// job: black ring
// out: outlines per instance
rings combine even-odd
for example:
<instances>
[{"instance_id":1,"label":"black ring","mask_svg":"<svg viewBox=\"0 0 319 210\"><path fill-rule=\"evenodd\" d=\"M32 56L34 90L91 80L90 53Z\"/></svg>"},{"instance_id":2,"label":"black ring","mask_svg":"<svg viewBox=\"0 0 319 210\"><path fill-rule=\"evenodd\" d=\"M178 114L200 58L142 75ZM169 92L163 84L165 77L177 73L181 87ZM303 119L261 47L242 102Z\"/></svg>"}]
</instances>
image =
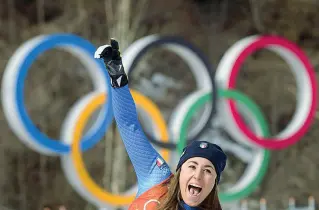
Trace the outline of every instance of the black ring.
<instances>
[{"instance_id":1,"label":"black ring","mask_svg":"<svg viewBox=\"0 0 319 210\"><path fill-rule=\"evenodd\" d=\"M217 86L214 79L215 75L215 72L212 67L206 56L196 47L184 39L180 37L172 36L159 36L156 40L152 42L145 46L142 50L138 52L136 56L133 60L131 65L128 70L129 73L133 72L134 68L145 53L152 48L162 45L167 44L174 44L179 45L185 47L189 49L201 59L206 68L208 75L210 76L212 88L212 108L207 121L201 131L195 134L193 138L187 140L188 143L193 141L200 137L204 131L210 124L212 118L215 117L216 112L217 100ZM146 132L144 133L148 138L150 142L159 147L171 150L175 150L177 146L177 143L159 141L155 138Z\"/></svg>"}]
</instances>

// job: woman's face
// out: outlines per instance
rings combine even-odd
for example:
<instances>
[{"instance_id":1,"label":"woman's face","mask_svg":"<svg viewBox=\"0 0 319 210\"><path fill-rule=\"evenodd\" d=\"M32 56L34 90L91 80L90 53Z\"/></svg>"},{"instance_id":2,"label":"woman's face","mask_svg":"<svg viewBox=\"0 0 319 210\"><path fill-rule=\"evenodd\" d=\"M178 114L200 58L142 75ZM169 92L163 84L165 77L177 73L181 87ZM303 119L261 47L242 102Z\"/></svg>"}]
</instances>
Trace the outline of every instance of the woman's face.
<instances>
[{"instance_id":1,"label":"woman's face","mask_svg":"<svg viewBox=\"0 0 319 210\"><path fill-rule=\"evenodd\" d=\"M182 198L185 203L190 206L198 206L209 194L212 190L214 186L217 175L214 167L212 163L208 160L204 158L199 157L195 157L189 159L182 165L180 175L179 181L179 185L181 192Z\"/></svg>"}]
</instances>

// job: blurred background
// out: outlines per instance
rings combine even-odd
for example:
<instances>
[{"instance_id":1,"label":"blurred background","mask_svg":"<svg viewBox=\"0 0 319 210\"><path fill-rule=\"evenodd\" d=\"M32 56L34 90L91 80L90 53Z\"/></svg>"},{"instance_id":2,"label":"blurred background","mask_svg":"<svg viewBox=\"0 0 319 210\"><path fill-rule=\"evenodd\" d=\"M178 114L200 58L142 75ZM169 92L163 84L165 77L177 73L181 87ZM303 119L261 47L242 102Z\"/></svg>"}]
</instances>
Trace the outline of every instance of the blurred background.
<instances>
[{"instance_id":1,"label":"blurred background","mask_svg":"<svg viewBox=\"0 0 319 210\"><path fill-rule=\"evenodd\" d=\"M114 37L118 40L123 51L135 41L150 34L172 35L185 39L203 52L215 69L226 51L239 40L251 35L273 34L283 37L295 43L305 52L312 64L318 79L319 51L319 2L307 0L143 0L50 0L0 0L0 58L1 79L9 59L20 46L30 39L42 34L65 33L75 34L89 41L96 47L108 43L110 38ZM98 208L78 194L68 181L62 170L60 157L41 154L24 145L10 128L1 107L0 112L0 210L70 209L94 210ZM318 178L319 172L318 113L316 112L312 125L299 142L281 150L269 151L270 155L269 164L264 167L265 174L250 194L224 203L225 209L289 209L293 209L293 200L296 206L307 206L319 200L319 187ZM38 57L29 70L24 89L25 106L35 125L49 137L59 139L62 124L67 113L75 102L93 89L93 84L86 69L76 57L60 49L50 49ZM237 79L237 90L245 94L259 106L266 118L271 136L275 136L286 127L291 120L296 108L296 80L289 67L281 57L267 50L261 50L246 59ZM176 105L196 88L195 78L184 61L175 54L160 47L151 49L141 58L130 77L131 87L151 99L159 108L166 121L170 119ZM83 156L87 169L94 180L102 187L111 193L118 194L124 192L135 184L136 178L114 121L102 140L91 149L85 152ZM236 183L250 165L256 154L264 149L255 145L249 146L233 139L227 132L218 132L226 142L218 141L230 157L221 186L221 191L226 190ZM213 126L205 129L199 139L214 139L216 133ZM146 133L151 136L153 132L141 115L141 122ZM125 209L119 206L113 209Z\"/></svg>"}]
</instances>

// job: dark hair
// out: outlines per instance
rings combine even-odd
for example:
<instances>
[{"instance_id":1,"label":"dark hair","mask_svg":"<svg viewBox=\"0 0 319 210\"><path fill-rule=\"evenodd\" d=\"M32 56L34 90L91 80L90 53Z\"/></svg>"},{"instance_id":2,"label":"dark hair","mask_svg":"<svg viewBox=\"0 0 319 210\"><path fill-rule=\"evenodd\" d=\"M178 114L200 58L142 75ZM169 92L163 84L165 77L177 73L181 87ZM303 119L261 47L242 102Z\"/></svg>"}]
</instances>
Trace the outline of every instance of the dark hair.
<instances>
[{"instance_id":1,"label":"dark hair","mask_svg":"<svg viewBox=\"0 0 319 210\"><path fill-rule=\"evenodd\" d=\"M43 205L43 208L41 209L45 210L47 208L51 210L59 210L61 206L62 207L65 207L65 205L63 204L58 203L60 204L49 204Z\"/></svg>"}]
</instances>

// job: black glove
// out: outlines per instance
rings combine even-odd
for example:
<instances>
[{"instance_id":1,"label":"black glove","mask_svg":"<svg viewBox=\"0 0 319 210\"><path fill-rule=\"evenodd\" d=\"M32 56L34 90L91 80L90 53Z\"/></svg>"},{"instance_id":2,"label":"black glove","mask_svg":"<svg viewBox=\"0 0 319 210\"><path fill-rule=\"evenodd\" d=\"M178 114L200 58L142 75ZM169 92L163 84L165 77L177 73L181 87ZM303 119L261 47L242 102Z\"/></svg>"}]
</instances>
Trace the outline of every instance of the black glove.
<instances>
[{"instance_id":1,"label":"black glove","mask_svg":"<svg viewBox=\"0 0 319 210\"><path fill-rule=\"evenodd\" d=\"M94 57L99 59L103 59L105 65L111 79L111 83L112 87L117 88L123 87L124 86L128 84L128 79L126 74L124 70L124 65L123 67L121 55L119 49L119 44L115 39L111 39L111 45L104 45L99 47L96 51Z\"/></svg>"}]
</instances>

